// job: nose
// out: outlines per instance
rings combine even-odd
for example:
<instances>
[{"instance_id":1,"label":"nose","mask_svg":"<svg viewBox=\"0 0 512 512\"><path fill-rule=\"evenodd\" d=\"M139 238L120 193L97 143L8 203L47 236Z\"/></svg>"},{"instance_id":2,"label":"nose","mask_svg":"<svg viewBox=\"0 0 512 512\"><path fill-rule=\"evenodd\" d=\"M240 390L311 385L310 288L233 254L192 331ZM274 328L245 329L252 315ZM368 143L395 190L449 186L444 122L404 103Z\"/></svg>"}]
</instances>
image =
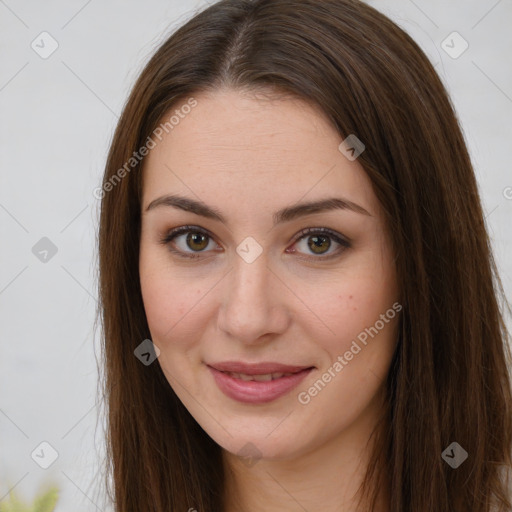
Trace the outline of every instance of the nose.
<instances>
[{"instance_id":1,"label":"nose","mask_svg":"<svg viewBox=\"0 0 512 512\"><path fill-rule=\"evenodd\" d=\"M251 263L248 263L238 256L235 259L233 268L227 275L218 316L218 325L219 329L234 339L247 344L254 344L266 341L274 335L285 332L288 327L291 317L286 301L291 293L269 265L264 253Z\"/></svg>"}]
</instances>

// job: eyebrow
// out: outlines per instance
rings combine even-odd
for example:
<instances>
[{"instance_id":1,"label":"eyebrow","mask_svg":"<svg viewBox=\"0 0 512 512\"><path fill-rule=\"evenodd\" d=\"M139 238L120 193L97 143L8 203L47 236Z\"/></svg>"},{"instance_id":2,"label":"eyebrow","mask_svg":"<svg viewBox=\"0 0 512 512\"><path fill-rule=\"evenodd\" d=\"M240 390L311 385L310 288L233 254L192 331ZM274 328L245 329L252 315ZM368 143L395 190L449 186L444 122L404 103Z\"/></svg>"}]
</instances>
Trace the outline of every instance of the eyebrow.
<instances>
[{"instance_id":1,"label":"eyebrow","mask_svg":"<svg viewBox=\"0 0 512 512\"><path fill-rule=\"evenodd\" d=\"M282 209L274 213L273 218L274 226L281 223L287 222L306 215L334 210L350 210L357 213L372 216L368 211L359 205L346 199L340 198L327 198L321 200L310 202L301 203L288 207ZM146 212L162 206L177 208L200 216L219 221L227 225L226 219L217 209L213 208L202 202L182 196L176 195L164 195L153 200L146 208Z\"/></svg>"}]
</instances>

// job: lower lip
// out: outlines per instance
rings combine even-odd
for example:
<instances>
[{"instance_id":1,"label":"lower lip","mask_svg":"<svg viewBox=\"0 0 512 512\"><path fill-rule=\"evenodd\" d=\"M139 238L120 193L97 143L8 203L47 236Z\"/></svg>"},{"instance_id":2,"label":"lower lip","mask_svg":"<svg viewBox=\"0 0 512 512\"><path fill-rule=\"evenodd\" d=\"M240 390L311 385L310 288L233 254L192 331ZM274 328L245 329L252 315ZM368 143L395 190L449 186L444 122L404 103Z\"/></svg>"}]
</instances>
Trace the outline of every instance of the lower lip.
<instances>
[{"instance_id":1,"label":"lower lip","mask_svg":"<svg viewBox=\"0 0 512 512\"><path fill-rule=\"evenodd\" d=\"M208 367L221 391L230 398L241 402L254 404L270 402L284 395L289 392L299 384L314 368L306 369L294 374L269 381L245 381L232 377L209 366Z\"/></svg>"}]
</instances>

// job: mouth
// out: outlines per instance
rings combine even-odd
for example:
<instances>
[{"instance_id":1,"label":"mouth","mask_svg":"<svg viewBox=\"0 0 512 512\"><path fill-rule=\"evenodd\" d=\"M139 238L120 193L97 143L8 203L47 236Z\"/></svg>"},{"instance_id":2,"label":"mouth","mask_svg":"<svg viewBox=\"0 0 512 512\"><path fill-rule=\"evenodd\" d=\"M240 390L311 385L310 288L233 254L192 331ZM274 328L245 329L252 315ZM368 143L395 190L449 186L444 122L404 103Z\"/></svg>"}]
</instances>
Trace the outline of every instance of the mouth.
<instances>
[{"instance_id":1,"label":"mouth","mask_svg":"<svg viewBox=\"0 0 512 512\"><path fill-rule=\"evenodd\" d=\"M245 372L219 369L221 365L226 369L226 365L215 364L215 366L207 365L219 389L227 396L237 401L252 404L264 403L272 401L288 393L310 374L315 368L311 366L307 367L289 366L266 363L258 365L259 369L254 365L250 368L246 365ZM264 367L275 370L278 365L280 370L287 369L292 371L266 371L266 373L260 368ZM241 363L236 363L238 371ZM230 368L236 366L231 364Z\"/></svg>"},{"instance_id":2,"label":"mouth","mask_svg":"<svg viewBox=\"0 0 512 512\"><path fill-rule=\"evenodd\" d=\"M226 361L217 363L208 364L206 365L222 372L241 375L252 376L282 374L294 374L309 368L314 368L313 366L305 365L292 365L275 362L246 363L239 361Z\"/></svg>"},{"instance_id":3,"label":"mouth","mask_svg":"<svg viewBox=\"0 0 512 512\"><path fill-rule=\"evenodd\" d=\"M255 374L253 375L241 373L227 372L221 372L233 378L244 381L249 381L266 382L275 380L279 379L283 377L288 377L300 372L285 373L279 372L275 373L261 374Z\"/></svg>"}]
</instances>

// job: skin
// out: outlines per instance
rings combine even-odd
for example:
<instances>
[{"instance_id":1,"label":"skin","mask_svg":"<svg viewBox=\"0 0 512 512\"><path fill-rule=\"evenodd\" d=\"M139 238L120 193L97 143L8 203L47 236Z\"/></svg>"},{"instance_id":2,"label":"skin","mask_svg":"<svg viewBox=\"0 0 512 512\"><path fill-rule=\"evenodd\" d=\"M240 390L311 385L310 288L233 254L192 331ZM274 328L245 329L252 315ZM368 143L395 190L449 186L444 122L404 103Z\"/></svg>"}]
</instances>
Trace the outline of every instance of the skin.
<instances>
[{"instance_id":1,"label":"skin","mask_svg":"<svg viewBox=\"0 0 512 512\"><path fill-rule=\"evenodd\" d=\"M222 447L226 473L226 512L356 511L353 499L366 469L369 438L383 404L383 386L396 344L398 315L387 323L307 405L299 402L298 393L311 387L348 349L363 329L372 326L399 298L393 256L380 205L359 161L350 161L337 149L343 139L318 109L298 99L265 96L228 89L194 95L198 103L150 152L144 163L140 257L140 276L144 305L153 341L160 350L158 361L175 393L206 433ZM219 390L206 364L228 360L267 361L317 367L295 390L269 403L254 405L234 401ZM345 198L366 209L369 215L343 209L314 213L273 226L272 214L283 207L331 197ZM165 205L146 210L151 201L166 194L177 194L201 201L220 211L228 224ZM318 254L307 244L315 234L296 236L303 228L329 228L352 242L346 249L333 239L322 240ZM166 245L159 242L172 229L186 224L205 229L212 237L188 244L184 233ZM262 247L262 254L250 264L237 254L236 247L249 235ZM237 453L250 442L259 450L251 464ZM201 257L190 260L172 253L168 247ZM324 252L332 258L320 260Z\"/></svg>"}]
</instances>

